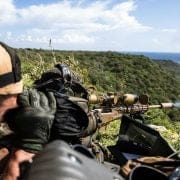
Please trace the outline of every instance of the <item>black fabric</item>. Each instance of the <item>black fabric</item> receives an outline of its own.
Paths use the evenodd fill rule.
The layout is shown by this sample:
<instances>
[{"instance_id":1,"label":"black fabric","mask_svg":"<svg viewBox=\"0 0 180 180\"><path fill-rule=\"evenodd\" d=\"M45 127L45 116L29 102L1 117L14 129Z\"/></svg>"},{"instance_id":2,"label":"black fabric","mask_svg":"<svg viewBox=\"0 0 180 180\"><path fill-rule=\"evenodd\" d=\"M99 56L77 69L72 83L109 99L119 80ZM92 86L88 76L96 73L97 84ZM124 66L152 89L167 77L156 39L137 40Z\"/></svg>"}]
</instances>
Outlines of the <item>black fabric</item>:
<instances>
[{"instance_id":1,"label":"black fabric","mask_svg":"<svg viewBox=\"0 0 180 180\"><path fill-rule=\"evenodd\" d=\"M48 92L50 93L45 94L34 89L30 89L30 90L25 91L21 94L18 97L17 101L19 105L17 108L12 109L8 110L4 116L4 121L7 122L7 123L11 130L12 130L16 133L17 137L15 146L18 148L26 150L26 151L36 153L42 150L44 144L45 144L49 141L51 127L53 123L55 115L56 109L56 100L53 94L53 93Z\"/></svg>"},{"instance_id":2,"label":"black fabric","mask_svg":"<svg viewBox=\"0 0 180 180\"><path fill-rule=\"evenodd\" d=\"M42 74L41 78L36 81L35 80L34 87L40 91L46 92L49 91L54 92L55 97L57 102L57 109L54 122L52 127L51 134L51 140L57 139L61 139L65 140L65 141L73 144L79 142L80 142L80 137L86 136L85 135L85 131L88 125L89 121L87 114L81 107L78 103L74 101L69 99L70 95L72 97L77 97L82 98L86 100L88 94L86 90L81 84L68 66L64 64L56 64L53 68L46 72Z\"/></svg>"},{"instance_id":3,"label":"black fabric","mask_svg":"<svg viewBox=\"0 0 180 180\"><path fill-rule=\"evenodd\" d=\"M79 81L75 76L68 66L63 64L56 64L53 69L50 70L42 74L41 78L35 81L34 83L34 87L39 90L42 91L53 90L63 94L67 94L71 93L72 97L73 96L81 97L87 99L88 95L87 90L83 87Z\"/></svg>"},{"instance_id":4,"label":"black fabric","mask_svg":"<svg viewBox=\"0 0 180 180\"><path fill-rule=\"evenodd\" d=\"M125 115L122 117L119 135L119 139L117 143L117 145L120 144L122 136L123 135L129 136L128 137L130 141L132 141L137 144L137 147L143 148L145 149L144 154L144 155L161 156L168 156L173 153L174 153L174 150L160 134L159 132L138 121L131 118L131 117ZM125 152L129 152L127 147ZM138 152L134 152L136 155L136 153L139 154Z\"/></svg>"},{"instance_id":5,"label":"black fabric","mask_svg":"<svg viewBox=\"0 0 180 180\"><path fill-rule=\"evenodd\" d=\"M73 149L66 143L62 141L54 141L46 146L40 154L35 157L29 171L28 172L23 179L24 180L79 180L124 180L124 178L117 174L118 173L113 172L102 165L98 163L93 159L86 156Z\"/></svg>"},{"instance_id":6,"label":"black fabric","mask_svg":"<svg viewBox=\"0 0 180 180\"><path fill-rule=\"evenodd\" d=\"M95 159L95 157L93 153L85 146L81 144L76 144L72 146L72 150L73 149L78 152L84 155L89 158L94 159Z\"/></svg>"},{"instance_id":7,"label":"black fabric","mask_svg":"<svg viewBox=\"0 0 180 180\"><path fill-rule=\"evenodd\" d=\"M109 146L108 148L118 162L118 164L122 165L126 163L130 157L130 160L132 156L135 160L135 158L143 156L161 156L166 157L174 153L175 152L173 148L169 145L167 141L161 136L159 132L138 121L139 120L135 120L129 116L125 115L123 115L121 120L121 124L119 134L119 138L116 144L112 146Z\"/></svg>"},{"instance_id":8,"label":"black fabric","mask_svg":"<svg viewBox=\"0 0 180 180\"><path fill-rule=\"evenodd\" d=\"M14 147L15 141L16 137L17 138L15 133L14 133L7 135L3 137L1 137L0 142L0 148L4 148L5 146L10 152L13 147Z\"/></svg>"},{"instance_id":9,"label":"black fabric","mask_svg":"<svg viewBox=\"0 0 180 180\"><path fill-rule=\"evenodd\" d=\"M119 138L118 143L118 147L119 145L122 152L126 152L134 154L144 155L148 154L151 149L152 148L148 145L143 143L138 143L129 138L127 135L120 135Z\"/></svg>"},{"instance_id":10,"label":"black fabric","mask_svg":"<svg viewBox=\"0 0 180 180\"><path fill-rule=\"evenodd\" d=\"M156 180L154 179L161 180L168 180L168 177L162 172L157 169L147 166L141 165L143 166L138 166L132 170L132 171L129 176L128 180L153 180L153 179Z\"/></svg>"},{"instance_id":11,"label":"black fabric","mask_svg":"<svg viewBox=\"0 0 180 180\"><path fill-rule=\"evenodd\" d=\"M10 74L5 74L3 78L3 75L0 75L0 87L2 87L9 84L17 82L21 80L21 63L19 58L17 54L16 53L15 49L14 49L10 47L4 43L0 42L0 45L4 47L10 56L12 65L12 73ZM8 75L8 79L6 80L4 79L6 75L7 77Z\"/></svg>"},{"instance_id":12,"label":"black fabric","mask_svg":"<svg viewBox=\"0 0 180 180\"><path fill-rule=\"evenodd\" d=\"M63 93L64 86L64 82L62 78L61 73L57 68L54 68L42 74L40 79L36 80L34 83L34 87L40 91L46 91L48 89L52 89L59 92Z\"/></svg>"},{"instance_id":13,"label":"black fabric","mask_svg":"<svg viewBox=\"0 0 180 180\"><path fill-rule=\"evenodd\" d=\"M62 77L65 81L71 82L73 79L73 73L72 72L66 64L56 64L55 67L56 67L60 70Z\"/></svg>"},{"instance_id":14,"label":"black fabric","mask_svg":"<svg viewBox=\"0 0 180 180\"><path fill-rule=\"evenodd\" d=\"M4 74L0 75L0 88L7 85L15 82L14 79L14 73L12 72L11 72Z\"/></svg>"},{"instance_id":15,"label":"black fabric","mask_svg":"<svg viewBox=\"0 0 180 180\"><path fill-rule=\"evenodd\" d=\"M178 166L172 173L169 178L169 180L176 180L180 179L180 166Z\"/></svg>"},{"instance_id":16,"label":"black fabric","mask_svg":"<svg viewBox=\"0 0 180 180\"><path fill-rule=\"evenodd\" d=\"M52 127L51 134L51 140L58 139L62 139L68 142L72 142L81 137L83 137L83 136L88 125L89 120L87 115L85 111L79 106L73 102L69 100L67 96L64 95L59 93L56 93L54 94L57 102L57 109L54 122Z\"/></svg>"}]
</instances>

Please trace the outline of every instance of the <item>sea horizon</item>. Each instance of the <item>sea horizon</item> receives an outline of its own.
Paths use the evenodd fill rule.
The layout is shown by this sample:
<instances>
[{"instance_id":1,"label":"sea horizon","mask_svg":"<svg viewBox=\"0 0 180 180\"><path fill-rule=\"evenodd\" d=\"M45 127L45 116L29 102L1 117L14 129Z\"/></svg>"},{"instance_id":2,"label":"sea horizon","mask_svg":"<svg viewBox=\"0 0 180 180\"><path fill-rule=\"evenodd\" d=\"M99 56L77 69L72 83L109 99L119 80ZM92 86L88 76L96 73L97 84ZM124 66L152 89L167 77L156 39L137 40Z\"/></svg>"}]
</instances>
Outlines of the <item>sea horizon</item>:
<instances>
[{"instance_id":1,"label":"sea horizon","mask_svg":"<svg viewBox=\"0 0 180 180\"><path fill-rule=\"evenodd\" d=\"M156 60L169 60L174 61L180 63L180 53L172 52L147 52L143 51L145 52L141 51L143 52L139 51L141 52L135 51L129 51L125 52L121 52L123 53L138 55L143 55L151 59Z\"/></svg>"}]
</instances>

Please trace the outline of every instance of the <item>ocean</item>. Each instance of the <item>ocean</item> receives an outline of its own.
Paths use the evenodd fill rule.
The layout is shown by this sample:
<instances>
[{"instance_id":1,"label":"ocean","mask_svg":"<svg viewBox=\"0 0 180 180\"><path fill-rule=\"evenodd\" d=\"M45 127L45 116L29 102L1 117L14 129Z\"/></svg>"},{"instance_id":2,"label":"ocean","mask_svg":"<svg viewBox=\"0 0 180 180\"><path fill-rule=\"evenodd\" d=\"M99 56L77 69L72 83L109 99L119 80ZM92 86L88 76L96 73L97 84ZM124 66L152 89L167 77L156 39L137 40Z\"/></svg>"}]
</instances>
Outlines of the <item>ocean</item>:
<instances>
[{"instance_id":1,"label":"ocean","mask_svg":"<svg viewBox=\"0 0 180 180\"><path fill-rule=\"evenodd\" d=\"M180 63L180 53L171 53L155 52L125 52L129 54L142 55L149 57L150 59L161 60L170 60Z\"/></svg>"}]
</instances>

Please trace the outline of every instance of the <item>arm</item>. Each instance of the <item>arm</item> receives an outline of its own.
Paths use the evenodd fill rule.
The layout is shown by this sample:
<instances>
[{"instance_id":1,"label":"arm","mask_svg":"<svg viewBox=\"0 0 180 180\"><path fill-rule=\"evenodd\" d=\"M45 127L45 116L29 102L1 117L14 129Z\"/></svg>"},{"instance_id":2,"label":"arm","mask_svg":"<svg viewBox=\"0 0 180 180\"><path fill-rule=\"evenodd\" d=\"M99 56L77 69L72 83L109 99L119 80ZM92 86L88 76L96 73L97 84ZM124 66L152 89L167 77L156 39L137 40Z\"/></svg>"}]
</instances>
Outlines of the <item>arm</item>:
<instances>
[{"instance_id":1,"label":"arm","mask_svg":"<svg viewBox=\"0 0 180 180\"><path fill-rule=\"evenodd\" d=\"M19 167L22 162L27 161L31 161L35 154L36 154L42 150L44 145L48 142L51 128L53 122L56 109L56 101L52 93L44 94L35 90L25 91L22 95L20 95L18 100L19 106L17 109L10 110L5 116L5 119L11 129L15 132L17 136L15 144L16 149L14 149L11 155L6 169L4 173L4 177L8 180L15 180L20 174L20 169Z\"/></svg>"}]
</instances>

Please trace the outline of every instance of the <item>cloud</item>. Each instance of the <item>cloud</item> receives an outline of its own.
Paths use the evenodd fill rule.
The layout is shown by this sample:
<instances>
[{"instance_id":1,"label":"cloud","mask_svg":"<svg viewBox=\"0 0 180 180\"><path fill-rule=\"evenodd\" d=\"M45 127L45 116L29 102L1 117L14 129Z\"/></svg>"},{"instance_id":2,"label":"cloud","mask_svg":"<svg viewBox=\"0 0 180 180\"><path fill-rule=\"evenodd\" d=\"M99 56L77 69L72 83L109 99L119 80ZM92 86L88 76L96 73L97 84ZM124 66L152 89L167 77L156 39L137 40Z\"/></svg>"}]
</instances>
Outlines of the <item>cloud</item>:
<instances>
[{"instance_id":1,"label":"cloud","mask_svg":"<svg viewBox=\"0 0 180 180\"><path fill-rule=\"evenodd\" d=\"M154 51L171 52L178 52L180 51L179 46L179 29L167 28L163 28L165 29L154 29L149 36L150 40L149 48L153 49L151 50Z\"/></svg>"},{"instance_id":2,"label":"cloud","mask_svg":"<svg viewBox=\"0 0 180 180\"><path fill-rule=\"evenodd\" d=\"M0 3L0 25L11 24L15 22L16 20L16 9L13 3L13 0L1 0Z\"/></svg>"},{"instance_id":3,"label":"cloud","mask_svg":"<svg viewBox=\"0 0 180 180\"><path fill-rule=\"evenodd\" d=\"M139 23L134 16L129 14L136 9L136 5L135 5L134 1L129 1L122 3L115 4L111 9L108 6L106 1L100 3L99 1L89 4L85 7L80 5L79 3L75 4L72 4L71 1L61 1L61 2L53 4L46 5L32 6L23 9L19 9L16 14L19 22L24 24L28 24L30 25L36 23L36 27L41 27L48 26L48 28L57 28L59 27L63 29L67 28L76 29L87 30L91 32L109 30L117 28L127 28L130 30L142 31L143 30L147 30L151 27L144 26Z\"/></svg>"},{"instance_id":4,"label":"cloud","mask_svg":"<svg viewBox=\"0 0 180 180\"><path fill-rule=\"evenodd\" d=\"M57 3L42 4L27 6L19 8L15 5L15 0L0 0L0 34L1 40L6 42L16 47L26 47L47 48L50 37L55 48L64 49L72 49L105 50L142 50L147 51L148 49L158 51L179 51L179 29L173 28L162 28L150 27L150 26L143 24L135 17L134 13L141 14L138 10L138 4L141 1L133 0L125 0L121 1L113 0L103 0L105 1L95 0L91 1L87 0L70 0L56 1Z\"/></svg>"},{"instance_id":5,"label":"cloud","mask_svg":"<svg viewBox=\"0 0 180 180\"><path fill-rule=\"evenodd\" d=\"M7 39L11 39L12 37L12 32L8 32L6 33Z\"/></svg>"},{"instance_id":6,"label":"cloud","mask_svg":"<svg viewBox=\"0 0 180 180\"><path fill-rule=\"evenodd\" d=\"M151 30L151 27L143 25L132 15L132 12L136 10L137 6L133 0L129 0L122 3L117 3L110 6L111 0L105 1L95 1L89 2L80 0L75 2L73 1L58 1L57 3L34 5L28 7L20 8L15 7L12 0L0 0L0 13L1 17L0 26L5 27L12 24L18 28L19 28L19 32L12 32L11 38L15 37L16 41L27 42L43 42L50 38L54 39L54 42L59 43L89 43L91 44L96 42L102 34L113 34L114 31L125 32L123 31L134 32L145 32Z\"/></svg>"},{"instance_id":7,"label":"cloud","mask_svg":"<svg viewBox=\"0 0 180 180\"><path fill-rule=\"evenodd\" d=\"M159 39L158 38L154 38L153 37L152 42L157 45L161 45L161 43Z\"/></svg>"},{"instance_id":8,"label":"cloud","mask_svg":"<svg viewBox=\"0 0 180 180\"><path fill-rule=\"evenodd\" d=\"M160 31L170 33L174 33L178 32L178 30L173 28L167 28L163 29Z\"/></svg>"},{"instance_id":9,"label":"cloud","mask_svg":"<svg viewBox=\"0 0 180 180\"><path fill-rule=\"evenodd\" d=\"M63 36L63 40L61 41L65 42L78 43L89 43L94 42L94 38L86 36L87 35L75 34L66 34Z\"/></svg>"}]
</instances>

